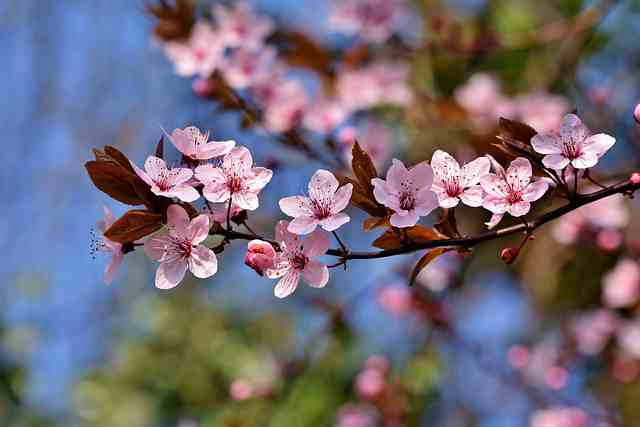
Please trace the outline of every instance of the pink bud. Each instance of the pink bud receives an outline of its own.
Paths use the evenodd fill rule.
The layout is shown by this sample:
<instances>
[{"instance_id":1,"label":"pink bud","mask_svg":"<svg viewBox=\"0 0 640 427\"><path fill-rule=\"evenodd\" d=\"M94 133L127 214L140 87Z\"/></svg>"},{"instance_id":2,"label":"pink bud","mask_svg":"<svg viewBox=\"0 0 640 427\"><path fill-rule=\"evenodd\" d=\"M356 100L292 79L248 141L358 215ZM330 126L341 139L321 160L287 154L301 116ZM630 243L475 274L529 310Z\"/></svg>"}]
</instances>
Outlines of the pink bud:
<instances>
[{"instance_id":1,"label":"pink bud","mask_svg":"<svg viewBox=\"0 0 640 427\"><path fill-rule=\"evenodd\" d=\"M507 264L512 264L516 259L519 254L519 249L510 247L509 248L505 248L501 250L500 255L501 259Z\"/></svg>"},{"instance_id":2,"label":"pink bud","mask_svg":"<svg viewBox=\"0 0 640 427\"><path fill-rule=\"evenodd\" d=\"M640 103L638 104L637 104L634 110L633 114L636 121L636 122L640 124Z\"/></svg>"},{"instance_id":3,"label":"pink bud","mask_svg":"<svg viewBox=\"0 0 640 427\"><path fill-rule=\"evenodd\" d=\"M618 248L623 243L624 237L622 233L617 230L607 229L598 232L596 240L599 248L605 251L612 251Z\"/></svg>"},{"instance_id":4,"label":"pink bud","mask_svg":"<svg viewBox=\"0 0 640 427\"><path fill-rule=\"evenodd\" d=\"M253 240L248 243L248 250L245 256L245 264L255 270L261 277L264 273L264 270L275 266L276 253L274 248L270 243L260 240Z\"/></svg>"},{"instance_id":5,"label":"pink bud","mask_svg":"<svg viewBox=\"0 0 640 427\"><path fill-rule=\"evenodd\" d=\"M232 399L238 401L245 400L253 396L253 389L252 385L245 380L239 379L238 380L234 380L230 386L229 392Z\"/></svg>"},{"instance_id":6,"label":"pink bud","mask_svg":"<svg viewBox=\"0 0 640 427\"><path fill-rule=\"evenodd\" d=\"M215 89L215 85L212 80L208 79L200 78L193 81L192 85L192 89L196 95L205 98L213 95Z\"/></svg>"},{"instance_id":7,"label":"pink bud","mask_svg":"<svg viewBox=\"0 0 640 427\"><path fill-rule=\"evenodd\" d=\"M513 368L518 369L522 369L527 366L530 360L530 352L528 348L524 346L519 345L515 345L508 349L507 356L509 363Z\"/></svg>"},{"instance_id":8,"label":"pink bud","mask_svg":"<svg viewBox=\"0 0 640 427\"><path fill-rule=\"evenodd\" d=\"M365 363L365 368L376 370L382 373L388 372L389 368L389 362L387 358L383 356L377 355L373 355L368 358Z\"/></svg>"},{"instance_id":9,"label":"pink bud","mask_svg":"<svg viewBox=\"0 0 640 427\"><path fill-rule=\"evenodd\" d=\"M630 177L630 182L635 185L640 185L640 172L634 172Z\"/></svg>"},{"instance_id":10,"label":"pink bud","mask_svg":"<svg viewBox=\"0 0 640 427\"><path fill-rule=\"evenodd\" d=\"M384 390L386 381L383 374L379 371L375 369L366 369L359 373L356 379L355 388L357 394L364 399L374 399L382 394Z\"/></svg>"}]
</instances>

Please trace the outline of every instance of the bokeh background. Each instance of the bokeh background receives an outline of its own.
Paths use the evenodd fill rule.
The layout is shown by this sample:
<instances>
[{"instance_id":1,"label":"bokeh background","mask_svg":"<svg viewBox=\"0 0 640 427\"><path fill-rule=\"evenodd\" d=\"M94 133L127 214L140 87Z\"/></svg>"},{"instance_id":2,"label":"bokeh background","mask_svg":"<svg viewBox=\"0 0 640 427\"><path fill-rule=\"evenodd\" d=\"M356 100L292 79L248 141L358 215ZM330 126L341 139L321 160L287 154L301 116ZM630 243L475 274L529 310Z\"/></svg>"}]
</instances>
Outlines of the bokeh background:
<instances>
[{"instance_id":1,"label":"bokeh background","mask_svg":"<svg viewBox=\"0 0 640 427\"><path fill-rule=\"evenodd\" d=\"M195 97L188 81L177 76L150 33L154 23L140 0L3 0L0 4L0 130L3 137L0 195L3 201L0 228L0 426L336 426L338 413L367 407L353 387L369 356L382 355L391 362L387 380L399 389L393 404L410 410L404 424L431 426L527 426L533 410L555 406L579 406L590 414L610 414L623 425L639 425L638 386L612 381L597 360L568 359L569 379L560 391L525 382L506 361L510 347L541 341L562 350L561 325L573 311L592 304L603 273L614 265L616 256L589 249L560 247L543 231L516 266L506 268L496 256L501 244L488 244L478 250L456 285L437 295L451 307L456 340L440 333L419 315L391 312L380 304L381 290L393 287L402 300L409 259L350 263L348 271L333 269L330 285L321 292L302 286L293 297L280 302L273 297L273 282L258 277L242 264L243 243L222 255L220 273L208 281L187 280L171 293L153 288L154 264L138 252L128 257L111 287L101 283L105 259L90 253L92 230L106 203L118 214L125 210L93 187L83 167L94 147L113 144L140 164L153 148L162 130L193 124L210 130L217 139L232 138L251 148L259 162L280 161L257 214L251 216L254 227L268 235L279 216L277 199L300 192L318 165L272 143L267 136L240 129L237 114L217 112L211 103ZM481 67L497 70L509 91L523 91L541 84L565 96L599 128L617 135L619 143L603 167L623 172L637 167L640 150L631 114L639 93L640 11L634 1L616 1L588 39L573 47L557 41L541 48L516 48L489 58L438 52L421 79L450 91ZM455 0L419 2L424 11L446 11L471 32L480 23L508 36L530 30L549 20L576 15L593 3L579 0L512 1ZM292 29L305 29L330 44L341 40L322 36L328 6L321 0L255 0L256 9ZM394 154L413 160L427 160L435 147L454 150L463 139L455 131L434 129L431 122L394 129ZM365 248L375 237L354 224L341 235L352 247Z\"/></svg>"}]
</instances>

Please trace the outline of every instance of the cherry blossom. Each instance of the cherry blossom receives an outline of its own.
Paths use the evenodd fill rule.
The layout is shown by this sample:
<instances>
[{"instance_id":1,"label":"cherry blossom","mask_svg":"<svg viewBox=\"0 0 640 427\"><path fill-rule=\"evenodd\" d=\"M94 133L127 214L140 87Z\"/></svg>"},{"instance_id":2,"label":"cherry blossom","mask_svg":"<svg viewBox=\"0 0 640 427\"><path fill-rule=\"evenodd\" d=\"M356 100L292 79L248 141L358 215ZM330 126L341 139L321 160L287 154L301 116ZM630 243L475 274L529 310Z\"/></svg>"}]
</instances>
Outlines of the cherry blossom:
<instances>
[{"instance_id":1,"label":"cherry blossom","mask_svg":"<svg viewBox=\"0 0 640 427\"><path fill-rule=\"evenodd\" d=\"M349 34L356 34L366 40L377 43L381 43L387 41L401 22L409 13L408 5L406 0L332 0L329 24L332 30Z\"/></svg>"},{"instance_id":2,"label":"cherry blossom","mask_svg":"<svg viewBox=\"0 0 640 427\"><path fill-rule=\"evenodd\" d=\"M319 262L316 258L325 254L329 247L329 239L326 232L319 230L313 232L302 241L299 236L288 231L289 222L281 219L276 226L275 230L276 240L280 243L281 253L277 256L275 267L265 271L266 276L273 279L280 278L274 290L274 295L278 298L284 298L296 291L301 275L310 286L316 288L322 288L328 283L329 273L327 266Z\"/></svg>"},{"instance_id":3,"label":"cherry blossom","mask_svg":"<svg viewBox=\"0 0 640 427\"><path fill-rule=\"evenodd\" d=\"M147 184L151 187L151 190L154 194L170 198L175 197L185 202L192 202L200 198L197 190L190 185L190 181L193 176L193 170L186 168L175 168L169 169L164 160L154 156L149 156L145 162L144 171L139 168L132 162L131 164L137 175Z\"/></svg>"},{"instance_id":4,"label":"cherry blossom","mask_svg":"<svg viewBox=\"0 0 640 427\"><path fill-rule=\"evenodd\" d=\"M413 301L411 292L406 285L387 285L380 289L377 295L377 300L381 307L391 314L398 316L408 314L413 306Z\"/></svg>"},{"instance_id":5,"label":"cherry blossom","mask_svg":"<svg viewBox=\"0 0 640 427\"><path fill-rule=\"evenodd\" d=\"M342 129L338 135L338 139L345 147L345 159L349 165L352 160L352 145L357 140L361 149L369 155L376 168L380 168L389 161L392 152L393 136L392 130L388 127L376 121L369 121L364 125L357 128L349 126Z\"/></svg>"},{"instance_id":6,"label":"cherry blossom","mask_svg":"<svg viewBox=\"0 0 640 427\"><path fill-rule=\"evenodd\" d=\"M249 242L247 252L245 256L245 264L253 269L261 276L263 275L266 269L271 269L275 267L276 251L270 243L257 239Z\"/></svg>"},{"instance_id":7,"label":"cherry blossom","mask_svg":"<svg viewBox=\"0 0 640 427\"><path fill-rule=\"evenodd\" d=\"M285 132L292 129L300 123L309 104L309 98L303 86L298 80L286 79L280 76L275 76L274 78L252 89L257 101L263 106L264 117L263 118L265 130L272 132Z\"/></svg>"},{"instance_id":8,"label":"cherry blossom","mask_svg":"<svg viewBox=\"0 0 640 427\"><path fill-rule=\"evenodd\" d=\"M457 88L454 93L454 98L458 104L466 110L470 117L472 125L478 130L485 131L495 127L500 117L513 117L517 114L514 102L503 95L498 80L494 77L485 73L478 73L473 75L465 84Z\"/></svg>"},{"instance_id":9,"label":"cherry blossom","mask_svg":"<svg viewBox=\"0 0 640 427\"><path fill-rule=\"evenodd\" d=\"M215 203L226 202L231 199L239 208L246 210L255 210L259 207L258 194L272 178L272 170L260 167L252 167L253 160L248 148L241 146L236 146L225 156L220 168L210 164L198 166L195 171L196 178L204 185L203 194L206 199Z\"/></svg>"},{"instance_id":10,"label":"cherry blossom","mask_svg":"<svg viewBox=\"0 0 640 427\"><path fill-rule=\"evenodd\" d=\"M539 153L544 154L543 163L546 167L556 170L562 170L570 164L577 169L586 169L596 165L599 158L615 144L615 138L603 133L590 136L590 131L582 122L579 117L573 114L568 114L563 118L559 134L554 133L540 134L534 136L531 141L533 148Z\"/></svg>"},{"instance_id":11,"label":"cherry blossom","mask_svg":"<svg viewBox=\"0 0 640 427\"><path fill-rule=\"evenodd\" d=\"M339 75L337 83L337 93L343 104L351 110L364 110L379 105L386 104L403 107L412 102L412 93L407 83L409 75L409 67L402 63L377 62L358 69L346 69Z\"/></svg>"},{"instance_id":12,"label":"cherry blossom","mask_svg":"<svg viewBox=\"0 0 640 427\"><path fill-rule=\"evenodd\" d=\"M620 346L629 356L640 360L640 320L636 318L623 324L619 329L617 333L617 339Z\"/></svg>"},{"instance_id":13,"label":"cherry blossom","mask_svg":"<svg viewBox=\"0 0 640 427\"><path fill-rule=\"evenodd\" d=\"M350 183L340 187L338 181L332 173L326 170L320 169L314 173L308 185L309 197L299 196L285 197L279 201L279 206L284 213L294 218L289 225L288 231L300 235L308 234L314 231L318 225L328 231L334 231L344 224L350 221L350 217L342 212L348 205L352 195L353 187Z\"/></svg>"},{"instance_id":14,"label":"cherry blossom","mask_svg":"<svg viewBox=\"0 0 640 427\"><path fill-rule=\"evenodd\" d=\"M459 253L451 251L444 254L438 257L429 264L429 268L422 269L416 278L416 283L434 292L441 292L452 284L458 275L463 263L463 257Z\"/></svg>"},{"instance_id":15,"label":"cherry blossom","mask_svg":"<svg viewBox=\"0 0 640 427\"><path fill-rule=\"evenodd\" d=\"M491 157L487 155L491 162L496 173L490 173L483 175L480 179L480 183L486 194L482 206L493 213L491 220L486 224L490 228L495 227L501 220L506 212L515 217L519 217L528 213L531 207L531 203L539 199L547 192L549 184L544 180L532 181L532 167L528 159L520 157L513 160L506 171Z\"/></svg>"},{"instance_id":16,"label":"cherry blossom","mask_svg":"<svg viewBox=\"0 0 640 427\"><path fill-rule=\"evenodd\" d=\"M213 251L201 244L208 237L210 226L208 215L199 215L191 220L183 207L173 204L167 210L167 228L156 234L146 241L144 245L145 253L152 259L161 263L156 272L155 284L158 289L171 289L178 285L183 279L187 269L191 271L193 275L199 278L207 278L213 276L217 271L217 260Z\"/></svg>"},{"instance_id":17,"label":"cherry blossom","mask_svg":"<svg viewBox=\"0 0 640 427\"><path fill-rule=\"evenodd\" d=\"M199 20L194 26L188 40L184 41L168 42L164 45L164 49L168 57L173 61L175 68L177 74L184 77L190 77L196 75L205 78L209 77L219 65L223 55L224 46L220 43L220 39L210 24Z\"/></svg>"},{"instance_id":18,"label":"cherry blossom","mask_svg":"<svg viewBox=\"0 0 640 427\"><path fill-rule=\"evenodd\" d=\"M346 120L351 113L350 109L345 106L338 99L326 99L322 98L313 102L313 105L307 110L303 119L303 124L305 128L322 134L330 133Z\"/></svg>"},{"instance_id":19,"label":"cherry blossom","mask_svg":"<svg viewBox=\"0 0 640 427\"><path fill-rule=\"evenodd\" d=\"M567 100L563 96L551 94L541 91L537 91L516 97L513 103L516 110L516 115L522 122L526 123L535 129L540 133L555 132L561 125L562 117L570 111L570 106Z\"/></svg>"},{"instance_id":20,"label":"cherry blossom","mask_svg":"<svg viewBox=\"0 0 640 427\"><path fill-rule=\"evenodd\" d=\"M421 216L427 215L438 206L438 197L431 187L434 178L432 169L425 161L408 170L401 161L393 158L392 165L387 172L386 181L379 178L371 179L374 187L374 196L377 201L390 209L394 210L394 214L390 218L390 224L396 227L410 227L415 225Z\"/></svg>"},{"instance_id":21,"label":"cherry blossom","mask_svg":"<svg viewBox=\"0 0 640 427\"><path fill-rule=\"evenodd\" d=\"M552 408L536 411L532 414L530 422L530 427L587 427L588 418L582 409L571 407L552 407Z\"/></svg>"},{"instance_id":22,"label":"cherry blossom","mask_svg":"<svg viewBox=\"0 0 640 427\"><path fill-rule=\"evenodd\" d=\"M104 219L100 221L96 224L97 229L103 234L103 238L100 240L95 242L95 250L107 252L111 254L111 258L104 272L104 280L105 284L111 284L114 276L117 270L123 261L124 255L121 244L104 237L104 233L115 221L113 214L108 207L104 206L103 209L104 215Z\"/></svg>"},{"instance_id":23,"label":"cherry blossom","mask_svg":"<svg viewBox=\"0 0 640 427\"><path fill-rule=\"evenodd\" d=\"M640 298L640 264L636 261L629 258L624 258L619 261L614 268L603 276L603 300L608 307L615 308L626 307L635 304Z\"/></svg>"},{"instance_id":24,"label":"cherry blossom","mask_svg":"<svg viewBox=\"0 0 640 427\"><path fill-rule=\"evenodd\" d=\"M227 154L235 145L235 141L231 140L221 141L209 141L209 133L204 133L194 126L190 126L183 129L175 129L170 136L170 140L183 155L193 160L206 160Z\"/></svg>"},{"instance_id":25,"label":"cherry blossom","mask_svg":"<svg viewBox=\"0 0 640 427\"><path fill-rule=\"evenodd\" d=\"M374 407L360 404L359 405L353 404L347 404L340 408L337 413L336 427L374 427L379 426L380 421L380 417Z\"/></svg>"},{"instance_id":26,"label":"cherry blossom","mask_svg":"<svg viewBox=\"0 0 640 427\"><path fill-rule=\"evenodd\" d=\"M260 49L236 48L227 56L223 59L222 71L226 82L234 89L241 90L269 81L273 75L276 63L276 50L270 47Z\"/></svg>"},{"instance_id":27,"label":"cherry blossom","mask_svg":"<svg viewBox=\"0 0 640 427\"><path fill-rule=\"evenodd\" d=\"M233 8L228 8L221 4L215 4L212 10L217 26L217 35L221 43L226 47L236 47L241 46L254 49L258 49L262 47L264 43L264 39L273 31L274 27L272 20L268 17L256 15L252 10L250 4L244 0L234 2Z\"/></svg>"},{"instance_id":28,"label":"cherry blossom","mask_svg":"<svg viewBox=\"0 0 640 427\"><path fill-rule=\"evenodd\" d=\"M588 355L597 355L604 349L608 341L615 332L620 322L615 312L605 309L598 309L581 314L572 320L571 325L574 334L578 349L582 353Z\"/></svg>"},{"instance_id":29,"label":"cherry blossom","mask_svg":"<svg viewBox=\"0 0 640 427\"><path fill-rule=\"evenodd\" d=\"M214 205L209 215L211 223L216 222L220 224L226 224L227 220L227 214L229 214L229 220L233 220L239 214L245 210L241 208L235 203L232 203L230 210L228 203Z\"/></svg>"},{"instance_id":30,"label":"cherry blossom","mask_svg":"<svg viewBox=\"0 0 640 427\"><path fill-rule=\"evenodd\" d=\"M452 208L458 205L460 201L469 206L476 207L483 205L483 191L479 183L481 177L489 172L491 167L489 159L485 157L480 157L466 164L461 168L458 162L449 154L441 150L436 150L432 157L431 166L435 175L435 179L432 187L438 196L440 206L444 208Z\"/></svg>"}]
</instances>

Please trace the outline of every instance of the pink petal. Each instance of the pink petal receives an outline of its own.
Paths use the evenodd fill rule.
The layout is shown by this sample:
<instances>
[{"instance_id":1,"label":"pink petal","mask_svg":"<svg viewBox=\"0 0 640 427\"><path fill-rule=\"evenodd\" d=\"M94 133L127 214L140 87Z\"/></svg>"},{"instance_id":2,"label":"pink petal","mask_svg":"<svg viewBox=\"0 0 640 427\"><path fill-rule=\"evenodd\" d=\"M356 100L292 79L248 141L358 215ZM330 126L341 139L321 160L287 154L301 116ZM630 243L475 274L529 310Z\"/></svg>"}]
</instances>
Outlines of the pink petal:
<instances>
[{"instance_id":1,"label":"pink petal","mask_svg":"<svg viewBox=\"0 0 640 427\"><path fill-rule=\"evenodd\" d=\"M495 213L497 214L493 214L491 218L488 222L485 223L486 226L490 229L494 228L502 219L504 215L505 214L501 214Z\"/></svg>"},{"instance_id":2,"label":"pink petal","mask_svg":"<svg viewBox=\"0 0 640 427\"><path fill-rule=\"evenodd\" d=\"M510 214L515 217L519 217L524 215L528 213L530 210L531 206L529 202L523 201L521 201L514 204L509 205L507 209Z\"/></svg>"},{"instance_id":3,"label":"pink petal","mask_svg":"<svg viewBox=\"0 0 640 427\"><path fill-rule=\"evenodd\" d=\"M547 191L549 187L548 182L542 180L538 180L529 185L522 196L523 201L531 202L535 201L541 198Z\"/></svg>"},{"instance_id":4,"label":"pink petal","mask_svg":"<svg viewBox=\"0 0 640 427\"><path fill-rule=\"evenodd\" d=\"M175 187L166 193L178 198L179 199L184 202L192 202L199 199L200 195L196 189L191 186L184 184Z\"/></svg>"},{"instance_id":5,"label":"pink petal","mask_svg":"<svg viewBox=\"0 0 640 427\"><path fill-rule=\"evenodd\" d=\"M586 169L592 167L596 165L598 160L598 156L596 154L592 153L583 152L579 157L571 161L571 165L576 169Z\"/></svg>"},{"instance_id":6,"label":"pink petal","mask_svg":"<svg viewBox=\"0 0 640 427\"><path fill-rule=\"evenodd\" d=\"M283 242L288 249L291 250L299 247L299 237L295 234L288 231L289 221L281 220L276 224L275 231L275 236L277 241Z\"/></svg>"},{"instance_id":7,"label":"pink petal","mask_svg":"<svg viewBox=\"0 0 640 427\"><path fill-rule=\"evenodd\" d=\"M430 188L433 182L434 178L433 170L430 165L426 162L421 162L413 167L409 172L409 179L412 181L416 188L423 189Z\"/></svg>"},{"instance_id":8,"label":"pink petal","mask_svg":"<svg viewBox=\"0 0 640 427\"><path fill-rule=\"evenodd\" d=\"M339 212L345 209L348 205L351 199L353 190L353 186L350 182L337 190L333 198L333 203L331 211L335 213Z\"/></svg>"},{"instance_id":9,"label":"pink petal","mask_svg":"<svg viewBox=\"0 0 640 427\"><path fill-rule=\"evenodd\" d=\"M259 201L258 196L254 193L250 191L245 191L237 193L232 195L233 201L240 209L252 211L257 209L259 206Z\"/></svg>"},{"instance_id":10,"label":"pink petal","mask_svg":"<svg viewBox=\"0 0 640 427\"><path fill-rule=\"evenodd\" d=\"M419 217L416 213L412 211L405 215L401 215L397 212L393 214L390 218L390 222L392 226L403 228L415 226L418 221Z\"/></svg>"},{"instance_id":11,"label":"pink petal","mask_svg":"<svg viewBox=\"0 0 640 427\"><path fill-rule=\"evenodd\" d=\"M141 169L136 165L132 162L129 162L136 173L146 184L150 186L154 186L155 185L152 179L148 176L146 172Z\"/></svg>"},{"instance_id":12,"label":"pink petal","mask_svg":"<svg viewBox=\"0 0 640 427\"><path fill-rule=\"evenodd\" d=\"M387 182L379 178L372 178L371 182L374 188L373 189L374 197L377 202L387 206L387 201L390 199L391 195L390 189L388 187Z\"/></svg>"},{"instance_id":13,"label":"pink petal","mask_svg":"<svg viewBox=\"0 0 640 427\"><path fill-rule=\"evenodd\" d=\"M438 196L439 206L443 208L452 208L458 205L460 200L456 197L453 197L449 196L446 192L444 193L438 194Z\"/></svg>"},{"instance_id":14,"label":"pink petal","mask_svg":"<svg viewBox=\"0 0 640 427\"><path fill-rule=\"evenodd\" d=\"M104 223L105 229L109 227L115 222L115 218L110 208L105 205L103 207L104 219Z\"/></svg>"},{"instance_id":15,"label":"pink petal","mask_svg":"<svg viewBox=\"0 0 640 427\"><path fill-rule=\"evenodd\" d=\"M460 197L463 203L471 207L477 207L482 206L483 202L483 198L484 194L481 185L476 185L467 189L466 189Z\"/></svg>"},{"instance_id":16,"label":"pink petal","mask_svg":"<svg viewBox=\"0 0 640 427\"><path fill-rule=\"evenodd\" d=\"M601 133L592 136L586 139L582 144L582 149L584 153L594 154L598 157L600 157L605 153L614 145L616 141L613 137L603 133Z\"/></svg>"},{"instance_id":17,"label":"pink petal","mask_svg":"<svg viewBox=\"0 0 640 427\"><path fill-rule=\"evenodd\" d=\"M289 224L287 230L292 233L299 235L305 235L310 233L314 231L319 223L317 219L307 216L301 216L293 219Z\"/></svg>"},{"instance_id":18,"label":"pink petal","mask_svg":"<svg viewBox=\"0 0 640 427\"><path fill-rule=\"evenodd\" d=\"M144 246L144 251L147 256L153 260L158 261L162 259L165 253L166 248L170 241L170 237L168 231L161 231L151 237L145 241Z\"/></svg>"},{"instance_id":19,"label":"pink petal","mask_svg":"<svg viewBox=\"0 0 640 427\"><path fill-rule=\"evenodd\" d=\"M210 249L202 245L199 245L192 249L191 255L188 259L188 267L195 277L200 278L207 278L213 276L217 271L217 260L214 252Z\"/></svg>"},{"instance_id":20,"label":"pink petal","mask_svg":"<svg viewBox=\"0 0 640 427\"><path fill-rule=\"evenodd\" d=\"M189 157L193 156L195 153L195 146L193 137L189 127L183 130L178 128L174 130L169 137L170 140L178 150L183 154Z\"/></svg>"},{"instance_id":21,"label":"pink petal","mask_svg":"<svg viewBox=\"0 0 640 427\"><path fill-rule=\"evenodd\" d=\"M246 147L242 146L235 146L224 158L223 162L223 166L226 170L234 166L234 165L242 171L246 171L250 170L253 164L253 160L250 151Z\"/></svg>"},{"instance_id":22,"label":"pink petal","mask_svg":"<svg viewBox=\"0 0 640 427\"><path fill-rule=\"evenodd\" d=\"M497 175L502 176L500 175L505 175L506 173L503 167L496 161L494 157L488 154L484 155L490 162L491 166L494 170Z\"/></svg>"},{"instance_id":23,"label":"pink petal","mask_svg":"<svg viewBox=\"0 0 640 427\"><path fill-rule=\"evenodd\" d=\"M582 141L588 137L589 131L586 127L582 122L580 118L574 114L568 114L563 117L562 122L560 128L560 133L563 138L574 141Z\"/></svg>"},{"instance_id":24,"label":"pink petal","mask_svg":"<svg viewBox=\"0 0 640 427\"><path fill-rule=\"evenodd\" d=\"M193 245L198 245L208 237L209 232L210 228L210 223L208 215L197 215L190 223L186 231L186 237L190 240Z\"/></svg>"},{"instance_id":25,"label":"pink petal","mask_svg":"<svg viewBox=\"0 0 640 427\"><path fill-rule=\"evenodd\" d=\"M221 168L215 167L211 164L197 166L195 170L195 175L198 180L205 185L214 183L221 184L226 184L226 177L224 173Z\"/></svg>"},{"instance_id":26,"label":"pink petal","mask_svg":"<svg viewBox=\"0 0 640 427\"><path fill-rule=\"evenodd\" d=\"M423 216L427 215L439 206L439 202L436 193L428 188L424 188L419 191L416 197L416 203L415 210L418 215Z\"/></svg>"},{"instance_id":27,"label":"pink petal","mask_svg":"<svg viewBox=\"0 0 640 427\"><path fill-rule=\"evenodd\" d=\"M507 211L508 205L505 198L500 197L496 197L488 195L484 198L483 207L488 210L495 214L503 214Z\"/></svg>"},{"instance_id":28,"label":"pink petal","mask_svg":"<svg viewBox=\"0 0 640 427\"><path fill-rule=\"evenodd\" d=\"M310 208L310 202L308 198L301 196L293 196L280 199L279 206L283 213L287 215L292 217L307 216L312 216L312 211Z\"/></svg>"},{"instance_id":29,"label":"pink petal","mask_svg":"<svg viewBox=\"0 0 640 427\"><path fill-rule=\"evenodd\" d=\"M306 255L311 258L324 255L327 251L329 247L330 243L328 235L326 232L320 230L316 230L309 235L303 242L304 247L303 252Z\"/></svg>"},{"instance_id":30,"label":"pink petal","mask_svg":"<svg viewBox=\"0 0 640 427\"><path fill-rule=\"evenodd\" d=\"M212 182L212 183L206 185L203 189L203 196L208 200L212 202L217 203L226 202L231 196L230 192L225 181L225 183Z\"/></svg>"},{"instance_id":31,"label":"pink petal","mask_svg":"<svg viewBox=\"0 0 640 427\"><path fill-rule=\"evenodd\" d=\"M284 298L292 294L296 290L300 277L300 273L296 271L289 270L279 281L274 290L274 295L278 298Z\"/></svg>"},{"instance_id":32,"label":"pink petal","mask_svg":"<svg viewBox=\"0 0 640 427\"><path fill-rule=\"evenodd\" d=\"M156 272L155 286L160 289L171 289L177 286L183 279L188 267L187 263L183 258L170 262L161 263Z\"/></svg>"},{"instance_id":33,"label":"pink petal","mask_svg":"<svg viewBox=\"0 0 640 427\"><path fill-rule=\"evenodd\" d=\"M104 274L104 281L107 285L112 283L115 274L122 262L125 254L120 251L118 252L114 252L109 263L106 268Z\"/></svg>"},{"instance_id":34,"label":"pink petal","mask_svg":"<svg viewBox=\"0 0 640 427\"><path fill-rule=\"evenodd\" d=\"M157 157L153 156L149 156L145 162L145 170L148 176L154 181L167 169L165 161Z\"/></svg>"},{"instance_id":35,"label":"pink petal","mask_svg":"<svg viewBox=\"0 0 640 427\"><path fill-rule=\"evenodd\" d=\"M402 162L396 159L392 159L392 166L388 169L386 177L386 181L387 187L389 191L396 190L400 190L403 182L408 175L408 171ZM374 178L375 181L378 178Z\"/></svg>"},{"instance_id":36,"label":"pink petal","mask_svg":"<svg viewBox=\"0 0 640 427\"><path fill-rule=\"evenodd\" d=\"M485 175L480 178L480 184L483 190L493 197L502 198L507 197L508 193L508 187L502 178L494 174L490 173Z\"/></svg>"},{"instance_id":37,"label":"pink petal","mask_svg":"<svg viewBox=\"0 0 640 427\"><path fill-rule=\"evenodd\" d=\"M340 212L341 213L334 214L320 221L320 224L323 229L327 231L334 231L343 225L349 222L350 218L346 213Z\"/></svg>"},{"instance_id":38,"label":"pink petal","mask_svg":"<svg viewBox=\"0 0 640 427\"><path fill-rule=\"evenodd\" d=\"M224 141L212 141L207 143L200 146L196 154L196 158L200 160L206 160L221 156L229 153L233 149L235 145L235 141L231 140Z\"/></svg>"},{"instance_id":39,"label":"pink petal","mask_svg":"<svg viewBox=\"0 0 640 427\"><path fill-rule=\"evenodd\" d=\"M189 181L193 176L193 170L186 168L175 168L171 170L167 182L172 186L183 184Z\"/></svg>"},{"instance_id":40,"label":"pink petal","mask_svg":"<svg viewBox=\"0 0 640 427\"><path fill-rule=\"evenodd\" d=\"M432 156L431 165L436 176L444 181L448 181L460 175L461 170L458 162L449 154L441 150L436 150Z\"/></svg>"},{"instance_id":41,"label":"pink petal","mask_svg":"<svg viewBox=\"0 0 640 427\"><path fill-rule=\"evenodd\" d=\"M506 180L513 189L524 189L529 183L532 176L532 169L530 161L527 158L519 157L512 161L506 173Z\"/></svg>"},{"instance_id":42,"label":"pink petal","mask_svg":"<svg viewBox=\"0 0 640 427\"><path fill-rule=\"evenodd\" d=\"M184 208L177 204L171 204L167 209L167 224L172 228L172 232L176 233L180 235L184 235L190 222L189 216Z\"/></svg>"},{"instance_id":43,"label":"pink petal","mask_svg":"<svg viewBox=\"0 0 640 427\"><path fill-rule=\"evenodd\" d=\"M329 278L329 272L327 266L315 260L312 260L307 263L302 273L304 280L311 286L315 288L321 288L325 286L328 282Z\"/></svg>"},{"instance_id":44,"label":"pink petal","mask_svg":"<svg viewBox=\"0 0 640 427\"><path fill-rule=\"evenodd\" d=\"M478 184L481 176L488 174L490 170L491 166L489 159L485 157L479 157L473 161L468 163L464 165L461 172L462 184L463 187L469 187Z\"/></svg>"},{"instance_id":45,"label":"pink petal","mask_svg":"<svg viewBox=\"0 0 640 427\"><path fill-rule=\"evenodd\" d=\"M271 179L273 174L272 170L265 168L261 167L251 168L251 170L253 177L247 180L247 184L248 188L252 191L257 191L261 190L269 183Z\"/></svg>"},{"instance_id":46,"label":"pink petal","mask_svg":"<svg viewBox=\"0 0 640 427\"><path fill-rule=\"evenodd\" d=\"M559 136L551 134L537 134L531 139L531 143L535 151L541 154L558 154L562 153L561 141Z\"/></svg>"},{"instance_id":47,"label":"pink petal","mask_svg":"<svg viewBox=\"0 0 640 427\"><path fill-rule=\"evenodd\" d=\"M545 167L555 170L562 170L570 163L569 159L560 154L551 154L543 157L543 163Z\"/></svg>"},{"instance_id":48,"label":"pink petal","mask_svg":"<svg viewBox=\"0 0 640 427\"><path fill-rule=\"evenodd\" d=\"M336 191L338 189L339 183L333 174L327 170L319 169L312 176L308 185L309 194L312 199L321 199L327 194L333 195Z\"/></svg>"}]
</instances>

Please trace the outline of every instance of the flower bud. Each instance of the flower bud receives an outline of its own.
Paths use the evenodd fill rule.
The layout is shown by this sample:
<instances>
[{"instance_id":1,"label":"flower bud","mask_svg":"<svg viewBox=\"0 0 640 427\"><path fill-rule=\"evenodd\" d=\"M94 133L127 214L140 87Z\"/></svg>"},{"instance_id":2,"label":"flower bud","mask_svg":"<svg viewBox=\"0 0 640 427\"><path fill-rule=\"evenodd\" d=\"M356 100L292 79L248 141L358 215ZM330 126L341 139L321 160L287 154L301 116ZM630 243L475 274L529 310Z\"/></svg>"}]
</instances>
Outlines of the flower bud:
<instances>
[{"instance_id":1,"label":"flower bud","mask_svg":"<svg viewBox=\"0 0 640 427\"><path fill-rule=\"evenodd\" d=\"M507 264L512 264L516 259L519 254L519 249L511 247L507 248L505 248L501 250L500 255L501 259Z\"/></svg>"},{"instance_id":2,"label":"flower bud","mask_svg":"<svg viewBox=\"0 0 640 427\"><path fill-rule=\"evenodd\" d=\"M253 240L248 243L248 250L245 256L245 264L253 269L261 276L264 274L264 270L275 267L276 251L270 243L260 240Z\"/></svg>"},{"instance_id":3,"label":"flower bud","mask_svg":"<svg viewBox=\"0 0 640 427\"><path fill-rule=\"evenodd\" d=\"M635 185L640 185L640 172L634 172L630 177L630 182Z\"/></svg>"},{"instance_id":4,"label":"flower bud","mask_svg":"<svg viewBox=\"0 0 640 427\"><path fill-rule=\"evenodd\" d=\"M634 118L639 125L640 123L640 103L638 104L637 104L634 110L633 114Z\"/></svg>"}]
</instances>

